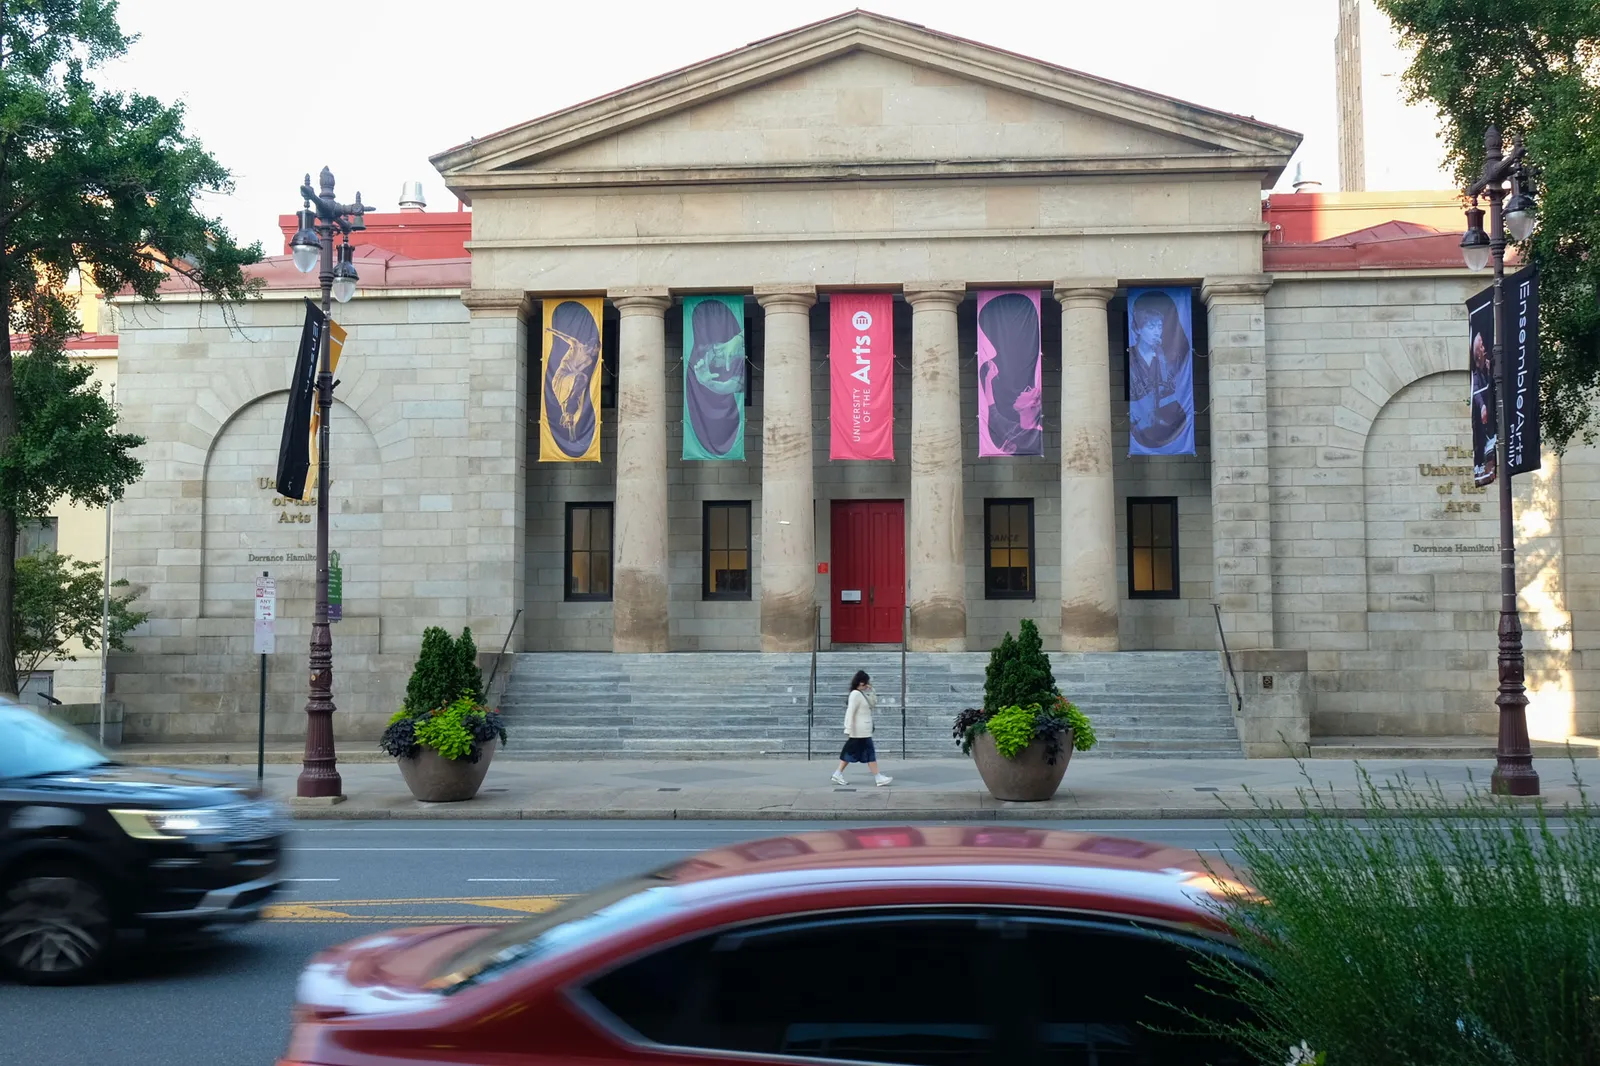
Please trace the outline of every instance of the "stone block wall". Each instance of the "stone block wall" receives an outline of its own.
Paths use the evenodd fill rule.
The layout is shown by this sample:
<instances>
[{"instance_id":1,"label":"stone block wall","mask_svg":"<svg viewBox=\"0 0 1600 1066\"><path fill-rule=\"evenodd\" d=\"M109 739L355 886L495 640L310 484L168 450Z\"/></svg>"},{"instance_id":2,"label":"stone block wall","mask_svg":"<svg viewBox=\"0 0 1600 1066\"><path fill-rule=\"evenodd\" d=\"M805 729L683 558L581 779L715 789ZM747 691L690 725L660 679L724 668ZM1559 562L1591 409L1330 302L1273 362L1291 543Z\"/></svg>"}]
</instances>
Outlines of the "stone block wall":
<instances>
[{"instance_id":1,"label":"stone block wall","mask_svg":"<svg viewBox=\"0 0 1600 1066\"><path fill-rule=\"evenodd\" d=\"M151 618L130 640L134 651L112 657L112 691L124 705L127 740L243 740L255 736L260 660L252 653L253 579L266 569L278 587L277 651L268 661L268 736L276 740L301 737L314 577L314 508L283 500L272 491L283 412L304 313L300 297L274 295L229 309L231 322L214 306L171 296L154 305L119 303L119 400L129 430L144 436L145 474L116 510L113 572L135 585ZM482 644L499 621L475 616L468 554L482 516L459 491L468 476L469 373L467 312L455 292L361 296L335 313L350 334L337 373L340 383L332 422L331 548L342 553L345 619L333 626L336 737L374 739L402 692L425 626L474 627Z\"/></svg>"},{"instance_id":2,"label":"stone block wall","mask_svg":"<svg viewBox=\"0 0 1600 1066\"><path fill-rule=\"evenodd\" d=\"M1267 297L1268 390L1272 483L1274 623L1279 647L1306 650L1314 701L1312 733L1325 736L1493 735L1496 728L1495 692L1498 607L1498 488L1474 489L1468 418L1464 299L1485 284L1482 277L1453 273L1381 279L1280 277ZM1528 656L1531 731L1536 739L1559 740L1600 726L1600 708L1582 693L1592 688L1569 596L1588 594L1584 566L1571 551L1588 548L1587 479L1595 461L1593 449L1576 449L1565 458L1546 453L1541 471L1514 479L1519 599Z\"/></svg>"}]
</instances>

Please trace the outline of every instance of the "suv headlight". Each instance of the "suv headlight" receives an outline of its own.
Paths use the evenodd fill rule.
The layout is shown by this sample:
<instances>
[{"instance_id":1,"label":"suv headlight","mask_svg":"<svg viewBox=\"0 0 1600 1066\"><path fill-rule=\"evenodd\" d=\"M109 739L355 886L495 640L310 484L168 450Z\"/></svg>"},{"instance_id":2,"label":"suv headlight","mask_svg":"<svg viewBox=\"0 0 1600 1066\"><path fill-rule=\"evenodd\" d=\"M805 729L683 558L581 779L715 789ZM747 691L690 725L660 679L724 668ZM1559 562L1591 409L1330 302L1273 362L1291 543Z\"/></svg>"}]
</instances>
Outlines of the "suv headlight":
<instances>
[{"instance_id":1,"label":"suv headlight","mask_svg":"<svg viewBox=\"0 0 1600 1066\"><path fill-rule=\"evenodd\" d=\"M220 834L227 830L227 821L220 808L186 810L154 810L114 809L109 812L129 836L139 839L175 839L198 835Z\"/></svg>"}]
</instances>

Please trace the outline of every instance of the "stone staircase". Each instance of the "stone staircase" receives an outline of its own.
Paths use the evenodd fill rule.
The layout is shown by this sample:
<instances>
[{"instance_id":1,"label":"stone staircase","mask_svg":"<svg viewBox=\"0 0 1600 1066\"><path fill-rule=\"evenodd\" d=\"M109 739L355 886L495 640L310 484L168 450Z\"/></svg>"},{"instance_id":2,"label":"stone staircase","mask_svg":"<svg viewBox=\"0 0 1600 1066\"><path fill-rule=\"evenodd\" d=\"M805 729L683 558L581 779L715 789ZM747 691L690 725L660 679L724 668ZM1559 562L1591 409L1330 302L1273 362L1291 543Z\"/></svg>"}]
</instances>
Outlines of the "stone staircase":
<instances>
[{"instance_id":1,"label":"stone staircase","mask_svg":"<svg viewBox=\"0 0 1600 1066\"><path fill-rule=\"evenodd\" d=\"M689 654L528 653L517 655L501 704L510 736L506 755L527 758L694 758L806 757L811 658L808 654L701 653ZM1050 656L1058 685L1093 721L1100 741L1090 756L1241 757L1223 670L1213 652L1124 652L1120 653L1055 653ZM868 670L879 698L875 724L876 743L884 758L956 756L949 726L957 712L980 701L988 653L906 655L906 711L902 729L900 652L819 652L810 746L815 757L832 758L843 741L843 716L848 683L856 669Z\"/></svg>"}]
</instances>

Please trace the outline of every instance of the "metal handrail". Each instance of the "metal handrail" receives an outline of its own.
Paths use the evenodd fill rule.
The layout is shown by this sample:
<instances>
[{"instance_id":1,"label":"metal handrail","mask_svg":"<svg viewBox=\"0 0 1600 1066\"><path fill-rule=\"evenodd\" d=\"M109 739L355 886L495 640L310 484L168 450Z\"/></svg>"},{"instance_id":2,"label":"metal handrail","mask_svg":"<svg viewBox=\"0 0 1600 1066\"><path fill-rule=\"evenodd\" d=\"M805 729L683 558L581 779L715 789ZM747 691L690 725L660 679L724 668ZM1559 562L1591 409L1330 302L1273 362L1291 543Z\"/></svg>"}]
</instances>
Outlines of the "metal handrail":
<instances>
[{"instance_id":1,"label":"metal handrail","mask_svg":"<svg viewBox=\"0 0 1600 1066\"><path fill-rule=\"evenodd\" d=\"M907 686L907 675L906 671L908 638L911 605L907 604L904 610L904 616L902 630L902 643L900 661L900 708L902 723L902 760L907 759L907 741L906 737L907 723L907 710L906 706Z\"/></svg>"},{"instance_id":2,"label":"metal handrail","mask_svg":"<svg viewBox=\"0 0 1600 1066\"><path fill-rule=\"evenodd\" d=\"M1220 604L1213 602L1214 613L1221 643L1230 680L1233 687L1236 701L1237 713L1242 716L1242 693L1236 678L1220 615Z\"/></svg>"},{"instance_id":3,"label":"metal handrail","mask_svg":"<svg viewBox=\"0 0 1600 1066\"><path fill-rule=\"evenodd\" d=\"M814 718L817 675L817 659L821 641L821 616L820 606L813 606L814 621L814 637L811 655L807 719L807 760L812 759Z\"/></svg>"}]
</instances>

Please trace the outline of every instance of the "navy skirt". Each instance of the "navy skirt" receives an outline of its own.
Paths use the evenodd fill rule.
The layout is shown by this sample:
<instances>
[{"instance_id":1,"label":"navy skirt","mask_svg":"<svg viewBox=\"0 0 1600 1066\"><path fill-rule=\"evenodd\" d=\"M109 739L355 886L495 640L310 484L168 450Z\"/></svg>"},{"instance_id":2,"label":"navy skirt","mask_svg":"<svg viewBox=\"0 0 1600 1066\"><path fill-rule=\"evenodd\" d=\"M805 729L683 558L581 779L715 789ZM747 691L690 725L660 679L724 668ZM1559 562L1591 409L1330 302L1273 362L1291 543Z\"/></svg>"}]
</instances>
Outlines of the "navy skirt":
<instances>
[{"instance_id":1,"label":"navy skirt","mask_svg":"<svg viewBox=\"0 0 1600 1066\"><path fill-rule=\"evenodd\" d=\"M854 763L868 764L877 762L874 743L871 737L851 738L846 741L840 755L841 762Z\"/></svg>"}]
</instances>

